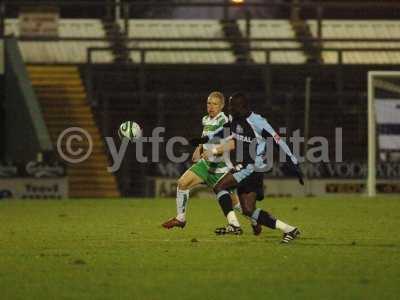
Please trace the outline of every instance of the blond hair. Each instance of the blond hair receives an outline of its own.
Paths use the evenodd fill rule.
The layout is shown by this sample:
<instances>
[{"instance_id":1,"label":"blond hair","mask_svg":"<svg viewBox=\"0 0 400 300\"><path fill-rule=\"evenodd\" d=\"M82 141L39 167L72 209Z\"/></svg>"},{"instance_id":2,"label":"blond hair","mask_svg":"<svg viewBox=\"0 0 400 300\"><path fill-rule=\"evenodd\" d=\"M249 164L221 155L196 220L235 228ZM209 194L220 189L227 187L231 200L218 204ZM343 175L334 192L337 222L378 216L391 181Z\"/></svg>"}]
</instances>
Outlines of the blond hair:
<instances>
[{"instance_id":1,"label":"blond hair","mask_svg":"<svg viewBox=\"0 0 400 300\"><path fill-rule=\"evenodd\" d=\"M224 93L222 93L218 91L214 91L209 94L208 98L216 98L220 100L222 106L226 105L225 104L225 98L223 94Z\"/></svg>"}]
</instances>

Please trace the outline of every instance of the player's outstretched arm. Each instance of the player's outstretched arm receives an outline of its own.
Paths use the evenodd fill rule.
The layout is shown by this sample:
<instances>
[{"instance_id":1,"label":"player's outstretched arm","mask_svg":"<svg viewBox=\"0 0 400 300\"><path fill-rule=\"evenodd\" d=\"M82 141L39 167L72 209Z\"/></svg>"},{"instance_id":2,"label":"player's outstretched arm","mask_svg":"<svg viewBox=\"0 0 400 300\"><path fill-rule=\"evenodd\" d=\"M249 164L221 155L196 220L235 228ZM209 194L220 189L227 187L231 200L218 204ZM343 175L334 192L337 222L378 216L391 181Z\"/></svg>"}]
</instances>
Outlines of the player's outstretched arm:
<instances>
[{"instance_id":1,"label":"player's outstretched arm","mask_svg":"<svg viewBox=\"0 0 400 300\"><path fill-rule=\"evenodd\" d=\"M215 138L224 138L224 135L225 137L227 129L229 132L230 124L231 123L225 123L223 127L221 127L215 131L210 133L207 135L200 138L194 138L189 140L189 143L193 146L197 146L201 144L205 144L209 142L211 140Z\"/></svg>"},{"instance_id":2,"label":"player's outstretched arm","mask_svg":"<svg viewBox=\"0 0 400 300\"><path fill-rule=\"evenodd\" d=\"M273 137L275 143L285 152L287 157L289 157L289 160L287 160L288 168L288 173L297 177L301 185L304 185L303 174L299 166L297 158L293 154L288 146L285 141L280 138L280 137L268 122L264 118L260 118L259 124L261 131L261 136L265 139L271 136Z\"/></svg>"},{"instance_id":3,"label":"player's outstretched arm","mask_svg":"<svg viewBox=\"0 0 400 300\"><path fill-rule=\"evenodd\" d=\"M274 141L286 154L294 164L298 164L298 160L297 159L293 154L288 146L285 141L280 138L280 137L272 127L264 118L260 118L260 120L257 124L261 132L261 136L265 139L267 139L271 136L272 136Z\"/></svg>"}]
</instances>

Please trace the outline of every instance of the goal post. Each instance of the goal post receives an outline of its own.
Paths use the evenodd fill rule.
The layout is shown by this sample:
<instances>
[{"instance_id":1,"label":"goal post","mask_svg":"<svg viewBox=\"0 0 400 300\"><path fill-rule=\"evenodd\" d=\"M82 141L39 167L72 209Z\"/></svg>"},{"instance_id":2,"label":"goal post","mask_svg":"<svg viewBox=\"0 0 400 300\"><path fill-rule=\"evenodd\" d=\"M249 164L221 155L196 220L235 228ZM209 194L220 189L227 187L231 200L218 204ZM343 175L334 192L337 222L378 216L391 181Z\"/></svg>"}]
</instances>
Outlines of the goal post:
<instances>
[{"instance_id":1,"label":"goal post","mask_svg":"<svg viewBox=\"0 0 400 300\"><path fill-rule=\"evenodd\" d=\"M400 81L400 71L368 71L368 106L367 110L368 118L368 164L367 187L367 195L373 198L376 194L376 178L377 152L376 148L377 142L376 135L377 137L376 122L377 122L376 115L376 89L378 88L393 94L397 94L400 102L400 84L395 82L391 82L391 79L396 79Z\"/></svg>"}]
</instances>

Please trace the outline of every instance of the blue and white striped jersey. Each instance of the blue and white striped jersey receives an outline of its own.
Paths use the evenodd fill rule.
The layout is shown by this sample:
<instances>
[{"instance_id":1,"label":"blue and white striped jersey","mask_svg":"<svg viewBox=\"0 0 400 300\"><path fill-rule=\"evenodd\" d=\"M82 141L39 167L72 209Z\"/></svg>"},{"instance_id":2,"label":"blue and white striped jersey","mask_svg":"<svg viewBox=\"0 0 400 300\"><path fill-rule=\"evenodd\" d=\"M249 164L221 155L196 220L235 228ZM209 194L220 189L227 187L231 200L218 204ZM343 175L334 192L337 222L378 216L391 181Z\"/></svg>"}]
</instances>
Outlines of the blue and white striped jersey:
<instances>
[{"instance_id":1,"label":"blue and white striped jersey","mask_svg":"<svg viewBox=\"0 0 400 300\"><path fill-rule=\"evenodd\" d=\"M236 142L236 150L235 161L244 165L252 164L257 168L265 168L266 166L265 162L267 147L267 138L272 137L275 143L279 145L282 150L289 156L293 163L297 165L297 160L290 150L286 143L282 140L265 118L258 114L251 112L249 116L245 117L233 118L230 115L229 133ZM221 129L207 136L211 139L217 136L221 136L224 134L223 129Z\"/></svg>"}]
</instances>

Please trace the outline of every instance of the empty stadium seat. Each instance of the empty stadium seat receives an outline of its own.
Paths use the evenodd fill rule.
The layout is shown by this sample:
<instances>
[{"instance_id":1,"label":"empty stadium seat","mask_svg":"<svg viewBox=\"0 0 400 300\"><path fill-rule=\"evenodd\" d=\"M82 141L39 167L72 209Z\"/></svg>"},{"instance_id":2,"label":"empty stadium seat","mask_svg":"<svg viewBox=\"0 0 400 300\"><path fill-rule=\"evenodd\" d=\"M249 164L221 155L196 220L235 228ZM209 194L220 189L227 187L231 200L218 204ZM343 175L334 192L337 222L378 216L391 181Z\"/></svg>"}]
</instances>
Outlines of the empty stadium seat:
<instances>
[{"instance_id":1,"label":"empty stadium seat","mask_svg":"<svg viewBox=\"0 0 400 300\"><path fill-rule=\"evenodd\" d=\"M385 21L369 20L357 21L335 20L323 20L322 33L323 38L400 38L400 22L396 21ZM400 63L400 52L379 51L379 52L372 51L368 52L343 52L343 63L352 64L396 64ZM400 42L324 42L324 48L381 48L385 47L390 48L400 48ZM338 55L334 52L323 52L323 58L325 63L334 64L338 62ZM317 37L317 21L308 21L312 34Z\"/></svg>"},{"instance_id":2,"label":"empty stadium seat","mask_svg":"<svg viewBox=\"0 0 400 300\"><path fill-rule=\"evenodd\" d=\"M167 20L129 20L129 38L222 38L223 34L221 26L218 21L206 20L185 21ZM235 58L231 50L225 51L213 51L169 51L165 52L159 51L146 52L146 63L233 63ZM176 42L170 41L164 42L150 41L148 42L141 41L137 42L130 42L129 46L147 48L155 47L166 48L225 48L230 49L229 42L206 42L202 41L188 42ZM140 62L140 56L138 52L132 52L131 57L134 62Z\"/></svg>"},{"instance_id":3,"label":"empty stadium seat","mask_svg":"<svg viewBox=\"0 0 400 300\"><path fill-rule=\"evenodd\" d=\"M295 34L288 20L253 20L250 22L251 26L251 38L295 38ZM272 52L269 60L273 63L292 64L300 64L305 62L306 58L303 52L301 50L297 51L286 51ZM266 41L264 42L252 42L251 47L254 48L301 48L301 44L295 41L293 42ZM252 57L256 63L265 63L266 60L264 51L252 51ZM246 24L245 20L238 20L239 27L244 37L245 36L246 28Z\"/></svg>"},{"instance_id":4,"label":"empty stadium seat","mask_svg":"<svg viewBox=\"0 0 400 300\"><path fill-rule=\"evenodd\" d=\"M41 42L21 41L19 44L25 61L29 63L85 63L87 59L87 49L90 47L109 47L109 43L105 41L69 41ZM105 38L105 33L101 21L97 20L79 19L61 19L59 22L59 37L78 37ZM18 19L7 19L5 23L6 30L6 34L12 34L18 37L19 33ZM96 52L93 56L93 62L100 63L106 63L114 61L112 53L108 52Z\"/></svg>"}]
</instances>

